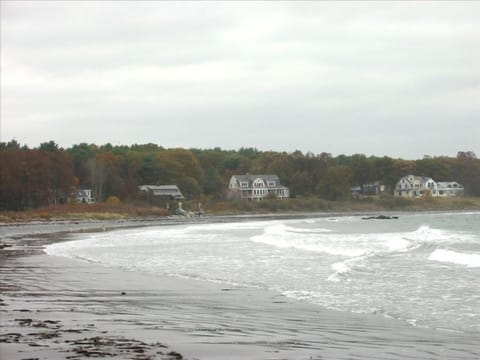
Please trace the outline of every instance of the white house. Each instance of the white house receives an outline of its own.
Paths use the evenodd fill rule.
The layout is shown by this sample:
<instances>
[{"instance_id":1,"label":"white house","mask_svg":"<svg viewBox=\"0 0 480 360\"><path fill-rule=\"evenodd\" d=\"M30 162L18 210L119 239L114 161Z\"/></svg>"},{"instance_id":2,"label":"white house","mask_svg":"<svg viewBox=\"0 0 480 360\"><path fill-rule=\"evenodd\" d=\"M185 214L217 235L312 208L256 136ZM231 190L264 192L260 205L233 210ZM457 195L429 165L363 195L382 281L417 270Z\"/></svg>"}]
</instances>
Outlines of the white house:
<instances>
[{"instance_id":1,"label":"white house","mask_svg":"<svg viewBox=\"0 0 480 360\"><path fill-rule=\"evenodd\" d=\"M258 200L269 197L280 198L280 199L289 197L289 188L280 184L280 181L277 175L233 175L230 180L229 185L229 198L236 198L254 200Z\"/></svg>"},{"instance_id":2,"label":"white house","mask_svg":"<svg viewBox=\"0 0 480 360\"><path fill-rule=\"evenodd\" d=\"M464 191L464 187L460 184L457 182L437 182L438 195L439 197L456 196L462 196Z\"/></svg>"},{"instance_id":3,"label":"white house","mask_svg":"<svg viewBox=\"0 0 480 360\"><path fill-rule=\"evenodd\" d=\"M402 197L420 197L425 195L429 193L433 196L438 196L438 189L437 184L432 178L428 177L424 177L412 175L408 175L403 177L398 181L394 190L394 195Z\"/></svg>"},{"instance_id":4,"label":"white house","mask_svg":"<svg viewBox=\"0 0 480 360\"><path fill-rule=\"evenodd\" d=\"M89 204L94 202L94 200L92 196L92 190L88 188L86 188L78 187L77 189L76 187L74 194L75 200L81 203L85 203Z\"/></svg>"}]
</instances>

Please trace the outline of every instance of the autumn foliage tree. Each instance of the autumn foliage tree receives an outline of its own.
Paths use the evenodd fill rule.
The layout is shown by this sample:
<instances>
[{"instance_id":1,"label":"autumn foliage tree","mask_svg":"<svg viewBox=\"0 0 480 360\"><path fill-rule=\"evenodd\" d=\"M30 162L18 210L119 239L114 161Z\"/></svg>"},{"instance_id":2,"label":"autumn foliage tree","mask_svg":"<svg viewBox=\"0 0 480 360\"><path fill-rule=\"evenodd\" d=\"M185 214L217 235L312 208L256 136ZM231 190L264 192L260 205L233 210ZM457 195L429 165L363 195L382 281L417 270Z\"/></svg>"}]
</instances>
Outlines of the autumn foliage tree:
<instances>
[{"instance_id":1,"label":"autumn foliage tree","mask_svg":"<svg viewBox=\"0 0 480 360\"><path fill-rule=\"evenodd\" d=\"M352 175L352 169L346 166L333 166L327 169L325 176L321 180L318 185L317 190L320 196L325 199L335 201L349 198L350 194L350 182Z\"/></svg>"},{"instance_id":2,"label":"autumn foliage tree","mask_svg":"<svg viewBox=\"0 0 480 360\"><path fill-rule=\"evenodd\" d=\"M72 163L67 154L56 146L52 147L43 146L45 150L7 147L2 146L0 152L0 163L1 167L0 176L0 207L4 209L15 210L22 210L29 207L36 207L63 202L70 196L75 179L74 179Z\"/></svg>"},{"instance_id":3,"label":"autumn foliage tree","mask_svg":"<svg viewBox=\"0 0 480 360\"><path fill-rule=\"evenodd\" d=\"M238 150L208 149L166 149L156 144L113 145L109 144L101 145L82 143L63 150L53 141L43 143L37 148L31 149L13 140L7 143L0 143L0 209L21 210L65 201L76 185L92 189L96 201L103 201L111 197L117 197L121 202L136 199L139 185L178 185L184 195L188 198L207 196L217 198L223 198L231 176L235 174L275 174L280 177L281 183L289 187L292 196L317 197L335 201L350 198L350 187L376 181L386 185L387 191L392 192L398 179L408 174L428 176L437 181L457 181L464 185L466 195L480 196L480 160L471 152L459 152L458 157L428 157L418 160L406 160L387 157L366 156L362 154L332 156L328 153L315 154L298 151L290 152L260 151L254 148L242 148Z\"/></svg>"}]
</instances>

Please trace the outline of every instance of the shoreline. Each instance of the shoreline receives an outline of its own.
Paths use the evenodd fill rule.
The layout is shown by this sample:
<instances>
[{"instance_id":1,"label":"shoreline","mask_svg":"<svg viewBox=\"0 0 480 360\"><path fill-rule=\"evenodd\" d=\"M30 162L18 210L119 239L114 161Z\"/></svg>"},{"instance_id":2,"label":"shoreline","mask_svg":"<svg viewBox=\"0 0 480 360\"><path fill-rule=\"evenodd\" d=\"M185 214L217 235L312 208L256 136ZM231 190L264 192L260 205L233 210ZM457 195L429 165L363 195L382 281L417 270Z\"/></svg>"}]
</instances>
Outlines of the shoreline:
<instances>
[{"instance_id":1,"label":"shoreline","mask_svg":"<svg viewBox=\"0 0 480 360\"><path fill-rule=\"evenodd\" d=\"M442 209L440 210L400 210L370 211L310 212L297 212L226 214L222 215L184 216L148 217L142 217L108 220L86 219L65 219L61 218L49 220L37 220L13 222L0 222L0 250L3 241L7 240L9 245L15 244L15 241L25 237L47 235L61 233L108 231L123 228L129 228L153 226L163 226L208 223L236 222L243 221L272 220L301 219L308 218L362 216L376 216L380 215L399 216L403 214L422 213L430 214L455 213L463 213L480 212L480 209L476 209L448 210Z\"/></svg>"},{"instance_id":2,"label":"shoreline","mask_svg":"<svg viewBox=\"0 0 480 360\"><path fill-rule=\"evenodd\" d=\"M3 240L13 241L13 245L0 250L2 283L1 288L1 356L10 359L83 357L85 349L115 358L202 359L264 359L353 358L368 359L375 357L388 359L423 358L475 359L480 357L480 343L475 334L455 333L409 326L396 320L365 314L355 314L325 309L315 305L291 299L269 290L231 286L190 279L173 278L109 268L76 260L46 255L42 249L45 244L68 240L70 233L101 231L132 227L233 221L270 220L269 215L259 216L225 216L192 221L177 221L173 219L158 221L91 222L78 224L72 230L70 223L52 224L47 229L38 224L24 225L23 231L6 234L1 226ZM274 214L273 219L298 218L299 214ZM363 216L368 214L339 214L325 213L325 217L352 216ZM319 213L307 213L303 217L321 217ZM40 227L41 231L52 230L48 233L31 232Z\"/></svg>"}]
</instances>

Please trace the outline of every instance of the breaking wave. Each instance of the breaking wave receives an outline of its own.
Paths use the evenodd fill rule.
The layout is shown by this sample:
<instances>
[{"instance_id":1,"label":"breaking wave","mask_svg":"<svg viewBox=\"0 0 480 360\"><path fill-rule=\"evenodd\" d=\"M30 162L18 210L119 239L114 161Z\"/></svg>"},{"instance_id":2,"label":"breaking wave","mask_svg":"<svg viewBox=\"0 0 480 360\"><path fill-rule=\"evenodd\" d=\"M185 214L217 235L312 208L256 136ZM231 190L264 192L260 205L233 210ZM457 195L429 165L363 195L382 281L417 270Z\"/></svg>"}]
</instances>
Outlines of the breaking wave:
<instances>
[{"instance_id":1,"label":"breaking wave","mask_svg":"<svg viewBox=\"0 0 480 360\"><path fill-rule=\"evenodd\" d=\"M442 246L468 242L475 239L472 234L436 229L425 225L421 226L414 231L391 233L336 233L332 230L319 228L314 230L291 227L281 223L276 223L265 227L262 234L251 236L250 241L282 249L291 249L319 253L323 253L341 257L329 267L334 271L326 280L336 282L343 280L350 280L350 273L361 268L364 272L368 267L369 260L376 257L400 256L402 254L413 252L417 250L437 248ZM458 253L442 250L436 250L428 259L439 261L447 261L472 267L480 266L480 255Z\"/></svg>"},{"instance_id":2,"label":"breaking wave","mask_svg":"<svg viewBox=\"0 0 480 360\"><path fill-rule=\"evenodd\" d=\"M287 226L283 224L276 224L265 228L263 234L250 237L251 241L280 248L291 248L314 252L321 252L333 255L358 256L365 254L364 250L354 247L340 246L333 244L329 245L328 239L336 235L324 235L330 233L332 230L319 228L314 230L295 228Z\"/></svg>"},{"instance_id":3,"label":"breaking wave","mask_svg":"<svg viewBox=\"0 0 480 360\"><path fill-rule=\"evenodd\" d=\"M463 265L469 267L480 267L480 254L462 253L450 250L438 249L431 253L428 259L433 261L451 263L459 265Z\"/></svg>"}]
</instances>

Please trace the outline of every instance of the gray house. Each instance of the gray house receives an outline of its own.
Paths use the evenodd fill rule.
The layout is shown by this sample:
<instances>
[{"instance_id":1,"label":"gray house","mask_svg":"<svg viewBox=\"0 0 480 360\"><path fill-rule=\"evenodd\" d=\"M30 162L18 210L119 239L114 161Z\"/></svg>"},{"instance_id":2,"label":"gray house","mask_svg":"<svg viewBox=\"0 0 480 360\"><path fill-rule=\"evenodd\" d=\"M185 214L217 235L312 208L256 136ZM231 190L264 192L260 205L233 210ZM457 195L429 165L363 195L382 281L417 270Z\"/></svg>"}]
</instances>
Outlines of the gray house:
<instances>
[{"instance_id":1,"label":"gray house","mask_svg":"<svg viewBox=\"0 0 480 360\"><path fill-rule=\"evenodd\" d=\"M170 205L170 201L177 201L185 198L184 197L177 185L143 185L138 187L139 191L139 196L149 204L160 205L165 205L168 209Z\"/></svg>"},{"instance_id":2,"label":"gray house","mask_svg":"<svg viewBox=\"0 0 480 360\"><path fill-rule=\"evenodd\" d=\"M384 193L386 190L385 185L381 184L379 180L374 182L368 183L351 187L350 190L351 188L352 195L357 197L364 196L378 195Z\"/></svg>"},{"instance_id":3,"label":"gray house","mask_svg":"<svg viewBox=\"0 0 480 360\"><path fill-rule=\"evenodd\" d=\"M229 185L229 198L234 198L254 200L259 200L270 197L275 198L289 198L289 188L280 184L279 176L275 175L248 175L233 175L230 180Z\"/></svg>"}]
</instances>

